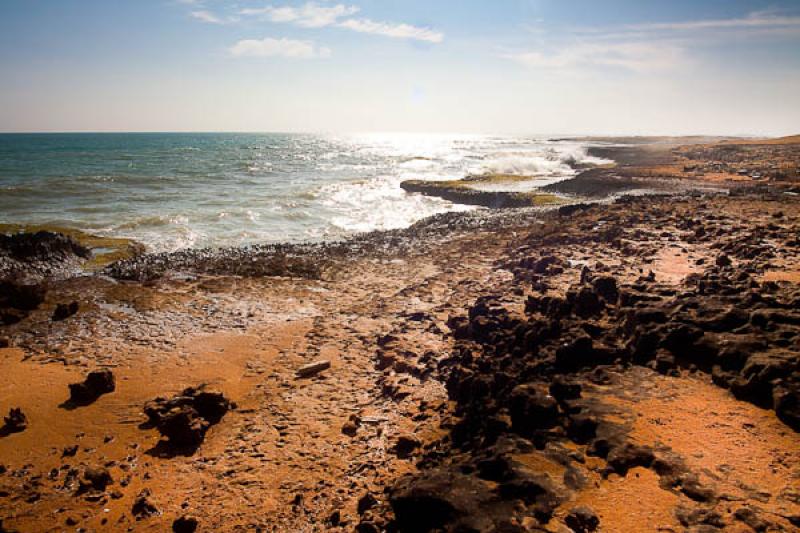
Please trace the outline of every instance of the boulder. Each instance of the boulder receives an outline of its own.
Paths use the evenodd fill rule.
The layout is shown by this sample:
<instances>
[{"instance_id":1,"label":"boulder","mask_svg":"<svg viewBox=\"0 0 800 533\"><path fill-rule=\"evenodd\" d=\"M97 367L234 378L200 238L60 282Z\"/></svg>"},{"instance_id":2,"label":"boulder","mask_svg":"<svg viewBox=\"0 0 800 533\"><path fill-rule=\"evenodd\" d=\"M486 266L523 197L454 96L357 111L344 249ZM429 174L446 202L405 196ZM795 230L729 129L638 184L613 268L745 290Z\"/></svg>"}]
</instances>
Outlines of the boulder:
<instances>
[{"instance_id":1,"label":"boulder","mask_svg":"<svg viewBox=\"0 0 800 533\"><path fill-rule=\"evenodd\" d=\"M80 485L79 492L85 492L89 490L94 490L104 492L107 486L113 483L113 479L110 473L106 468L101 467L99 468L87 468L84 473L83 480Z\"/></svg>"},{"instance_id":2,"label":"boulder","mask_svg":"<svg viewBox=\"0 0 800 533\"><path fill-rule=\"evenodd\" d=\"M69 385L70 393L70 402L79 405L88 405L98 399L101 395L113 392L115 389L115 378L111 370L106 369L94 371L89 373L83 382L71 384Z\"/></svg>"},{"instance_id":3,"label":"boulder","mask_svg":"<svg viewBox=\"0 0 800 533\"><path fill-rule=\"evenodd\" d=\"M434 531L493 531L493 521L491 516L482 509L495 499L487 486L478 479L463 474L455 470L441 468L427 471L417 477L405 478L395 485L388 493L390 504L394 512L397 530L404 532L424 533Z\"/></svg>"},{"instance_id":4,"label":"boulder","mask_svg":"<svg viewBox=\"0 0 800 533\"><path fill-rule=\"evenodd\" d=\"M0 308L11 308L24 311L31 311L37 309L42 302L43 304L46 294L46 290L43 286L34 284L20 284L10 281L0 281Z\"/></svg>"},{"instance_id":5,"label":"boulder","mask_svg":"<svg viewBox=\"0 0 800 533\"><path fill-rule=\"evenodd\" d=\"M54 311L51 319L54 321L61 321L74 315L79 311L79 305L77 301L73 301L72 303L66 304L59 303Z\"/></svg>"},{"instance_id":6,"label":"boulder","mask_svg":"<svg viewBox=\"0 0 800 533\"><path fill-rule=\"evenodd\" d=\"M510 412L513 431L523 436L530 436L538 430L553 428L557 423L559 415L558 404L552 396L543 392L535 384L524 384L516 387L512 390L510 397Z\"/></svg>"},{"instance_id":7,"label":"boulder","mask_svg":"<svg viewBox=\"0 0 800 533\"><path fill-rule=\"evenodd\" d=\"M197 529L198 525L198 521L195 517L183 516L174 520L172 526L172 531L175 533L194 533Z\"/></svg>"},{"instance_id":8,"label":"boulder","mask_svg":"<svg viewBox=\"0 0 800 533\"><path fill-rule=\"evenodd\" d=\"M779 419L792 428L795 432L800 432L800 384L796 383L784 383L773 388L773 406Z\"/></svg>"},{"instance_id":9,"label":"boulder","mask_svg":"<svg viewBox=\"0 0 800 533\"><path fill-rule=\"evenodd\" d=\"M155 426L162 435L167 438L170 445L181 448L195 448L201 444L208 430L212 425L217 424L228 411L235 407L222 393L207 391L202 387L185 389L182 393L170 399L158 398L145 404L144 410L151 424Z\"/></svg>"},{"instance_id":10,"label":"boulder","mask_svg":"<svg viewBox=\"0 0 800 533\"><path fill-rule=\"evenodd\" d=\"M572 508L565 518L565 524L573 531L577 533L582 533L596 531L600 523L599 519L592 509L585 506L583 506Z\"/></svg>"},{"instance_id":11,"label":"boulder","mask_svg":"<svg viewBox=\"0 0 800 533\"><path fill-rule=\"evenodd\" d=\"M619 295L619 291L616 278L609 276L602 276L594 279L592 283L595 293L602 298L607 303L614 304L618 301Z\"/></svg>"},{"instance_id":12,"label":"boulder","mask_svg":"<svg viewBox=\"0 0 800 533\"><path fill-rule=\"evenodd\" d=\"M588 366L594 366L599 363L594 358L595 353L592 339L587 335L582 335L575 339L565 343L556 350L556 364L560 369L572 371Z\"/></svg>"},{"instance_id":13,"label":"boulder","mask_svg":"<svg viewBox=\"0 0 800 533\"><path fill-rule=\"evenodd\" d=\"M587 318L599 315L605 307L604 303L590 287L583 287L576 293L568 293L568 300L573 306L576 315L582 318Z\"/></svg>"},{"instance_id":14,"label":"boulder","mask_svg":"<svg viewBox=\"0 0 800 533\"><path fill-rule=\"evenodd\" d=\"M655 457L653 451L650 447L637 445L630 443L627 443L611 448L606 458L609 470L622 476L626 475L629 469L636 467L649 467L653 462Z\"/></svg>"}]
</instances>

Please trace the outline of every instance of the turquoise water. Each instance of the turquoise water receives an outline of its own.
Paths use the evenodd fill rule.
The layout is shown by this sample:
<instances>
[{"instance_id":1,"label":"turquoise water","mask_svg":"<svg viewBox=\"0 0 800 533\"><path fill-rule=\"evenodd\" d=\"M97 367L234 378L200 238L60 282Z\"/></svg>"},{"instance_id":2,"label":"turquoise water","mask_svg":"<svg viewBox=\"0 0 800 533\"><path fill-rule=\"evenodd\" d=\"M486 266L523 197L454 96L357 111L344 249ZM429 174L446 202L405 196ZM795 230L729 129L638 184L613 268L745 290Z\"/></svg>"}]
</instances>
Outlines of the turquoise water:
<instances>
[{"instance_id":1,"label":"turquoise water","mask_svg":"<svg viewBox=\"0 0 800 533\"><path fill-rule=\"evenodd\" d=\"M260 242L312 240L343 237L357 232L405 227L426 216L447 211L468 209L442 200L407 194L398 186L403 179L457 179L474 173L505 172L536 176L548 182L573 175L568 163L587 159L582 145L525 138L443 135L381 135L221 134L107 133L101 134L0 134L0 223L41 223L72 227L104 235L133 237L155 252L190 247L235 245Z\"/></svg>"}]
</instances>

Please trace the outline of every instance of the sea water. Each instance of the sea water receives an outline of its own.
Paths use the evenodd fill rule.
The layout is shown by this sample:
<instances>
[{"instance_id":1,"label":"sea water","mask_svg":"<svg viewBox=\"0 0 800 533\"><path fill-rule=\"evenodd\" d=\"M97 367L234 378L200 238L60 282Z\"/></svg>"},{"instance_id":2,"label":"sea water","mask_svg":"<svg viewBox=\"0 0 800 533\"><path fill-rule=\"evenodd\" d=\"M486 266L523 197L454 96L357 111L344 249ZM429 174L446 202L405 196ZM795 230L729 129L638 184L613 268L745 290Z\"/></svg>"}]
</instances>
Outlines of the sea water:
<instances>
[{"instance_id":1,"label":"sea water","mask_svg":"<svg viewBox=\"0 0 800 533\"><path fill-rule=\"evenodd\" d=\"M531 176L530 186L538 186L574 176L573 163L593 162L582 143L530 137L392 134L343 135L256 133L67 133L59 134L0 134L0 223L43 224L75 228L102 235L134 238L153 251L166 251L192 247L227 246L266 242L335 239L370 230L402 228L433 214L472 208L432 197L406 193L399 186L404 179L447 180L488 173L502 173Z\"/></svg>"}]
</instances>

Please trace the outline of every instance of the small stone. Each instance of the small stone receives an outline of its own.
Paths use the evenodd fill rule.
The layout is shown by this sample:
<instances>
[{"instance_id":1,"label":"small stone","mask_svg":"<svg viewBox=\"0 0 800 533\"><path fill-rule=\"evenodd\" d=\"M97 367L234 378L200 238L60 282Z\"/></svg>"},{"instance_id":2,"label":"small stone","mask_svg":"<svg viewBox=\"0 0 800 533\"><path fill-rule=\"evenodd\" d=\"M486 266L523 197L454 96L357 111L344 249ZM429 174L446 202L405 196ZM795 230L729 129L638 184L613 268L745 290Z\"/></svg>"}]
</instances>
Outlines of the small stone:
<instances>
[{"instance_id":1,"label":"small stone","mask_svg":"<svg viewBox=\"0 0 800 533\"><path fill-rule=\"evenodd\" d=\"M79 305L77 301L72 302L68 304L59 303L56 308L52 316L52 321L61 321L74 315L79 311Z\"/></svg>"},{"instance_id":2,"label":"small stone","mask_svg":"<svg viewBox=\"0 0 800 533\"><path fill-rule=\"evenodd\" d=\"M136 520L140 520L158 514L158 509L149 499L151 493L148 489L144 489L136 498L132 506L132 513Z\"/></svg>"},{"instance_id":3,"label":"small stone","mask_svg":"<svg viewBox=\"0 0 800 533\"><path fill-rule=\"evenodd\" d=\"M9 415L4 418L5 425L3 429L9 433L15 433L23 431L27 428L28 423L27 418L20 408L13 408L9 410Z\"/></svg>"},{"instance_id":4,"label":"small stone","mask_svg":"<svg viewBox=\"0 0 800 533\"><path fill-rule=\"evenodd\" d=\"M370 493L368 492L358 500L357 509L359 515L363 514L374 507L380 502Z\"/></svg>"},{"instance_id":5,"label":"small stone","mask_svg":"<svg viewBox=\"0 0 800 533\"><path fill-rule=\"evenodd\" d=\"M84 473L84 477L85 483L81 483L81 492L84 492L90 488L99 491L105 491L106 487L113 482L110 472L105 468L89 468Z\"/></svg>"},{"instance_id":6,"label":"small stone","mask_svg":"<svg viewBox=\"0 0 800 533\"><path fill-rule=\"evenodd\" d=\"M297 378L307 378L315 375L324 370L329 369L331 365L330 361L326 360L321 360L303 366L299 368L296 372Z\"/></svg>"},{"instance_id":7,"label":"small stone","mask_svg":"<svg viewBox=\"0 0 800 533\"><path fill-rule=\"evenodd\" d=\"M77 453L79 446L77 445L71 445L73 446L68 446L63 449L62 452L62 457L74 457Z\"/></svg>"},{"instance_id":8,"label":"small stone","mask_svg":"<svg viewBox=\"0 0 800 533\"><path fill-rule=\"evenodd\" d=\"M193 517L184 516L174 520L172 525L172 529L174 533L194 533L198 527L198 523L197 519Z\"/></svg>"},{"instance_id":9,"label":"small stone","mask_svg":"<svg viewBox=\"0 0 800 533\"><path fill-rule=\"evenodd\" d=\"M399 458L407 458L411 456L415 450L421 446L421 441L412 435L401 435L398 440L395 446L395 452Z\"/></svg>"},{"instance_id":10,"label":"small stone","mask_svg":"<svg viewBox=\"0 0 800 533\"><path fill-rule=\"evenodd\" d=\"M361 423L360 418L356 415L351 415L346 423L343 425L341 430L343 434L351 437L355 436Z\"/></svg>"}]
</instances>

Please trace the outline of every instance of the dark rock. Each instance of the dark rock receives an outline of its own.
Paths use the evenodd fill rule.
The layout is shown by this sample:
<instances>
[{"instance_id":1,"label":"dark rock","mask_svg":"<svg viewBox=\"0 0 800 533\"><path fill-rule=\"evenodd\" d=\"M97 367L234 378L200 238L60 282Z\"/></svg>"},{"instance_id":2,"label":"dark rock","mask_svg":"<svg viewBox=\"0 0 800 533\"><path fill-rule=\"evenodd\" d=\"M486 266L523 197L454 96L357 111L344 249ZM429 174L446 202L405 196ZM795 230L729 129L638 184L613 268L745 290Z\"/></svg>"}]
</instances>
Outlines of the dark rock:
<instances>
[{"instance_id":1,"label":"dark rock","mask_svg":"<svg viewBox=\"0 0 800 533\"><path fill-rule=\"evenodd\" d=\"M622 476L626 475L629 469L635 467L649 467L653 462L654 458L654 454L652 449L646 446L641 446L629 443L626 443L621 446L615 446L609 452L606 459L610 470Z\"/></svg>"},{"instance_id":2,"label":"dark rock","mask_svg":"<svg viewBox=\"0 0 800 533\"><path fill-rule=\"evenodd\" d=\"M113 479L109 471L105 468L87 468L84 473L84 482L81 483L81 490L78 492L84 492L90 489L93 489L99 491L105 491L107 486L113 483Z\"/></svg>"},{"instance_id":3,"label":"dark rock","mask_svg":"<svg viewBox=\"0 0 800 533\"><path fill-rule=\"evenodd\" d=\"M352 414L349 418L347 422L343 425L341 429L342 433L353 438L356 434L361 424L361 420L358 415Z\"/></svg>"},{"instance_id":4,"label":"dark rock","mask_svg":"<svg viewBox=\"0 0 800 533\"><path fill-rule=\"evenodd\" d=\"M573 532L580 533L595 531L599 527L600 521L599 519L592 509L584 506L579 506L571 510L565 518L565 523Z\"/></svg>"},{"instance_id":5,"label":"dark rock","mask_svg":"<svg viewBox=\"0 0 800 533\"><path fill-rule=\"evenodd\" d=\"M787 383L777 386L773 390L773 406L779 419L781 420L795 431L800 432L800 384L796 383L792 384Z\"/></svg>"},{"instance_id":6,"label":"dark rock","mask_svg":"<svg viewBox=\"0 0 800 533\"><path fill-rule=\"evenodd\" d=\"M522 500L538 520L545 523L549 521L555 508L560 504L563 498L553 483L547 475L519 470L512 479L500 484L498 491L502 498L508 500Z\"/></svg>"},{"instance_id":7,"label":"dark rock","mask_svg":"<svg viewBox=\"0 0 800 533\"><path fill-rule=\"evenodd\" d=\"M484 459L479 460L476 466L479 477L486 480L498 482L511 479L516 475L515 470L515 466L509 457L503 454L496 454Z\"/></svg>"},{"instance_id":8,"label":"dark rock","mask_svg":"<svg viewBox=\"0 0 800 533\"><path fill-rule=\"evenodd\" d=\"M757 353L750 356L740 374L731 384L731 390L737 398L753 402L759 405L772 407L774 403L773 394L773 381L780 379L798 369L800 362L793 352L783 351L773 351L768 353Z\"/></svg>"},{"instance_id":9,"label":"dark rock","mask_svg":"<svg viewBox=\"0 0 800 533\"><path fill-rule=\"evenodd\" d=\"M580 384L568 382L564 377L558 376L553 379L550 384L549 389L550 394L558 401L569 400L580 398L582 388Z\"/></svg>"},{"instance_id":10,"label":"dark rock","mask_svg":"<svg viewBox=\"0 0 800 533\"><path fill-rule=\"evenodd\" d=\"M111 370L107 369L89 372L84 382L71 384L69 385L70 393L70 401L77 405L87 405L98 399L101 395L115 391L115 379Z\"/></svg>"},{"instance_id":11,"label":"dark rock","mask_svg":"<svg viewBox=\"0 0 800 533\"><path fill-rule=\"evenodd\" d=\"M149 489L145 489L139 493L134 501L131 510L133 515L137 521L148 518L157 514L159 514L159 510L150 500L151 493Z\"/></svg>"},{"instance_id":12,"label":"dark rock","mask_svg":"<svg viewBox=\"0 0 800 533\"><path fill-rule=\"evenodd\" d=\"M635 310L631 318L636 325L659 324L667 323L668 318L666 312L662 309L650 307L652 308L644 308Z\"/></svg>"},{"instance_id":13,"label":"dark rock","mask_svg":"<svg viewBox=\"0 0 800 533\"><path fill-rule=\"evenodd\" d=\"M0 308L11 308L26 311L31 311L37 309L42 302L43 304L46 294L46 290L42 285L28 284L19 284L9 281L0 281Z\"/></svg>"},{"instance_id":14,"label":"dark rock","mask_svg":"<svg viewBox=\"0 0 800 533\"><path fill-rule=\"evenodd\" d=\"M677 355L687 357L695 342L703 336L704 332L700 328L686 324L674 323L670 323L666 328L662 343L663 347Z\"/></svg>"},{"instance_id":15,"label":"dark rock","mask_svg":"<svg viewBox=\"0 0 800 533\"><path fill-rule=\"evenodd\" d=\"M770 524L759 517L758 516L752 507L744 507L737 509L734 513L734 517L738 520L744 523L757 532L761 532L769 530Z\"/></svg>"},{"instance_id":16,"label":"dark rock","mask_svg":"<svg viewBox=\"0 0 800 533\"><path fill-rule=\"evenodd\" d=\"M566 370L576 370L588 366L594 366L599 363L595 358L594 346L591 337L584 335L559 347L556 352L556 363L559 368Z\"/></svg>"},{"instance_id":17,"label":"dark rock","mask_svg":"<svg viewBox=\"0 0 800 533\"><path fill-rule=\"evenodd\" d=\"M535 384L524 384L516 387L512 390L510 397L510 412L512 423L512 429L520 435L529 436L537 430L551 428L557 424L559 412L557 403L555 399L539 390Z\"/></svg>"},{"instance_id":18,"label":"dark rock","mask_svg":"<svg viewBox=\"0 0 800 533\"><path fill-rule=\"evenodd\" d=\"M750 314L742 308L732 307L710 317L701 323L702 326L705 330L719 332L732 331L745 325L750 321Z\"/></svg>"},{"instance_id":19,"label":"dark rock","mask_svg":"<svg viewBox=\"0 0 800 533\"><path fill-rule=\"evenodd\" d=\"M198 527L198 523L197 519L193 517L184 516L180 517L173 521L172 528L173 533L194 533Z\"/></svg>"},{"instance_id":20,"label":"dark rock","mask_svg":"<svg viewBox=\"0 0 800 533\"><path fill-rule=\"evenodd\" d=\"M355 527L356 533L381 533L381 529L371 520L363 520Z\"/></svg>"},{"instance_id":21,"label":"dark rock","mask_svg":"<svg viewBox=\"0 0 800 533\"><path fill-rule=\"evenodd\" d=\"M74 315L79 311L79 305L77 301L72 302L68 304L59 303L56 308L52 316L52 321L61 321Z\"/></svg>"},{"instance_id":22,"label":"dark rock","mask_svg":"<svg viewBox=\"0 0 800 533\"><path fill-rule=\"evenodd\" d=\"M575 312L579 317L588 318L600 314L605 307L603 303L592 289L588 287L582 287L572 298L572 302Z\"/></svg>"},{"instance_id":23,"label":"dark rock","mask_svg":"<svg viewBox=\"0 0 800 533\"><path fill-rule=\"evenodd\" d=\"M575 442L581 444L585 444L595 438L598 425L597 419L591 415L583 414L571 415L567 423L566 428L567 436Z\"/></svg>"},{"instance_id":24,"label":"dark rock","mask_svg":"<svg viewBox=\"0 0 800 533\"><path fill-rule=\"evenodd\" d=\"M662 352L658 352L654 361L654 369L658 372L662 374L666 374L677 367L676 359L675 356L668 353Z\"/></svg>"},{"instance_id":25,"label":"dark rock","mask_svg":"<svg viewBox=\"0 0 800 533\"><path fill-rule=\"evenodd\" d=\"M209 421L198 415L198 413L192 406L184 405L170 410L162 415L157 427L160 433L169 440L169 444L179 447L195 447L200 445L204 439L204 437L210 426Z\"/></svg>"},{"instance_id":26,"label":"dark rock","mask_svg":"<svg viewBox=\"0 0 800 533\"><path fill-rule=\"evenodd\" d=\"M680 489L685 495L694 500L702 503L713 501L716 496L715 492L712 488L704 486L700 483L698 477L693 474L684 474L680 479Z\"/></svg>"},{"instance_id":27,"label":"dark rock","mask_svg":"<svg viewBox=\"0 0 800 533\"><path fill-rule=\"evenodd\" d=\"M422 443L419 439L412 435L400 435L394 448L394 449L397 456L401 458L409 458L414 452L414 451L420 447Z\"/></svg>"},{"instance_id":28,"label":"dark rock","mask_svg":"<svg viewBox=\"0 0 800 533\"><path fill-rule=\"evenodd\" d=\"M452 531L489 531L493 526L492 516L482 510L495 499L484 483L477 479L452 470L436 469L424 472L421 476L403 479L389 491L389 502L395 514L396 526L400 532L421 533L441 530Z\"/></svg>"},{"instance_id":29,"label":"dark rock","mask_svg":"<svg viewBox=\"0 0 800 533\"><path fill-rule=\"evenodd\" d=\"M60 233L45 231L40 231L35 233L18 233L10 235L0 235L0 250L8 253L16 259L27 261L35 260L42 261L49 261L62 260L72 255L86 259L91 257L91 251L72 238Z\"/></svg>"},{"instance_id":30,"label":"dark rock","mask_svg":"<svg viewBox=\"0 0 800 533\"><path fill-rule=\"evenodd\" d=\"M613 276L602 276L601 277L595 278L592 283L595 293L604 299L607 303L614 304L618 301L619 295L619 291L617 281Z\"/></svg>"},{"instance_id":31,"label":"dark rock","mask_svg":"<svg viewBox=\"0 0 800 533\"><path fill-rule=\"evenodd\" d=\"M359 500L357 504L357 511L359 515L363 514L367 511L378 505L378 501L371 493L367 492Z\"/></svg>"},{"instance_id":32,"label":"dark rock","mask_svg":"<svg viewBox=\"0 0 800 533\"><path fill-rule=\"evenodd\" d=\"M691 527L704 526L718 529L722 529L726 526L721 515L712 509L699 508L689 509L679 505L675 512L676 516L681 524L685 527Z\"/></svg>"},{"instance_id":33,"label":"dark rock","mask_svg":"<svg viewBox=\"0 0 800 533\"><path fill-rule=\"evenodd\" d=\"M170 399L158 398L145 404L144 410L149 420L168 441L170 445L177 447L191 447L195 448L201 444L210 426L217 424L228 411L235 406L221 393L207 391L202 387L185 389L182 393Z\"/></svg>"},{"instance_id":34,"label":"dark rock","mask_svg":"<svg viewBox=\"0 0 800 533\"><path fill-rule=\"evenodd\" d=\"M79 446L77 445L71 445L73 446L68 446L62 449L62 457L73 457L77 454Z\"/></svg>"},{"instance_id":35,"label":"dark rock","mask_svg":"<svg viewBox=\"0 0 800 533\"><path fill-rule=\"evenodd\" d=\"M1 429L9 433L15 433L23 431L27 428L28 423L26 415L22 412L21 408L11 408L8 416L4 417L5 426Z\"/></svg>"},{"instance_id":36,"label":"dark rock","mask_svg":"<svg viewBox=\"0 0 800 533\"><path fill-rule=\"evenodd\" d=\"M720 254L716 259L716 265L720 267L726 267L731 265L732 263L731 259L726 255L724 254Z\"/></svg>"}]
</instances>

